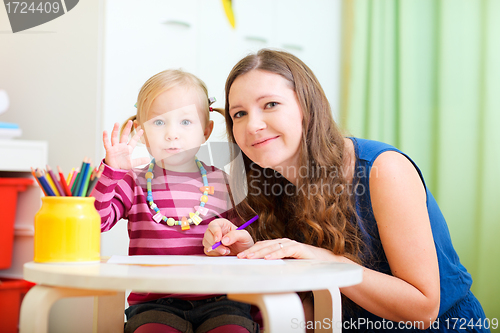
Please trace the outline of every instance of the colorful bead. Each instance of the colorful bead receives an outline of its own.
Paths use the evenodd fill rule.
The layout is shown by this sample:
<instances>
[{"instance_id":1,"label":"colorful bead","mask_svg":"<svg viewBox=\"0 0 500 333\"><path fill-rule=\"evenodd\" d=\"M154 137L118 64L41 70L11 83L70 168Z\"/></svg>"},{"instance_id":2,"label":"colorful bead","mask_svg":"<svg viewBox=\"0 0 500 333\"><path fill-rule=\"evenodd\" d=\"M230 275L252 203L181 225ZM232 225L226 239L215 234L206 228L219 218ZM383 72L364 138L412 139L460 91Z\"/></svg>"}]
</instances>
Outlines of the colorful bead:
<instances>
[{"instance_id":1,"label":"colorful bead","mask_svg":"<svg viewBox=\"0 0 500 333\"><path fill-rule=\"evenodd\" d=\"M181 230L186 231L184 230L189 230L190 228L188 220L187 221L186 217L182 217L181 224Z\"/></svg>"},{"instance_id":2,"label":"colorful bead","mask_svg":"<svg viewBox=\"0 0 500 333\"><path fill-rule=\"evenodd\" d=\"M158 213L153 216L154 221L156 221L157 223L161 223L160 222L162 218L162 214L158 212L156 212Z\"/></svg>"},{"instance_id":3,"label":"colorful bead","mask_svg":"<svg viewBox=\"0 0 500 333\"><path fill-rule=\"evenodd\" d=\"M202 186L204 187L200 187L200 191L204 193L206 195L208 194L213 195L214 193L214 187L212 186ZM205 193L206 192L208 193Z\"/></svg>"},{"instance_id":4,"label":"colorful bead","mask_svg":"<svg viewBox=\"0 0 500 333\"><path fill-rule=\"evenodd\" d=\"M202 220L199 216L194 213L189 213L190 218L193 222L196 225L200 225L198 224L202 222Z\"/></svg>"},{"instance_id":5,"label":"colorful bead","mask_svg":"<svg viewBox=\"0 0 500 333\"><path fill-rule=\"evenodd\" d=\"M199 225L202 221L200 215L204 216L208 213L208 209L204 207L208 200L208 195L214 195L214 187L209 185L206 170L198 159L195 159L196 164L200 170L204 187L200 187L200 190L203 194L200 200L200 206L195 206L195 213L189 213L189 218L182 217L181 221L177 221L173 218L169 218L161 214L160 210L154 202L152 192L152 187L151 183L154 176L153 171L155 164L154 158L149 165L148 171L145 175L147 181L146 186L147 190L147 194L146 198L151 208L155 213L153 220L159 224L162 220L166 222L168 226L173 226L180 225L182 230L190 230L190 224Z\"/></svg>"},{"instance_id":6,"label":"colorful bead","mask_svg":"<svg viewBox=\"0 0 500 333\"><path fill-rule=\"evenodd\" d=\"M204 216L208 213L208 209L204 207L200 206L196 206L194 207L197 212L198 213L202 215L203 216Z\"/></svg>"}]
</instances>

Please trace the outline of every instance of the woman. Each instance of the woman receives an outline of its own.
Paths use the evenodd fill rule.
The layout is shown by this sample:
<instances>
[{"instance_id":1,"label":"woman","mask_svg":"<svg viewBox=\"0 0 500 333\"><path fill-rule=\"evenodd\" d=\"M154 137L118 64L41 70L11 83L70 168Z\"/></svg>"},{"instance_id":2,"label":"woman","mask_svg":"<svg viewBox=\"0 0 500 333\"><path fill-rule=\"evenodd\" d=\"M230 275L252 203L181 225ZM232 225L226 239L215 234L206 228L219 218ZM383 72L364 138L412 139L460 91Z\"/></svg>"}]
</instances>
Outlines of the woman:
<instances>
[{"instance_id":1,"label":"woman","mask_svg":"<svg viewBox=\"0 0 500 333\"><path fill-rule=\"evenodd\" d=\"M243 220L258 214L260 218L249 230L236 230L236 226L222 220L213 220L205 234L204 245L206 249L219 240L224 244L208 254L215 255L237 254L239 258L294 258L328 260L363 266L363 283L340 290L352 302L344 314L344 329L362 331L416 328L437 332L458 330L463 321L474 324L464 327L470 331L487 332L484 326L485 316L480 304L470 291L472 277L460 263L452 244L446 223L418 168L409 157L390 145L374 141L343 137L333 120L329 104L319 83L310 69L293 55L281 51L261 50L256 54L245 57L232 70L226 82L226 101L225 114L229 141L237 143L244 156L248 194L245 201L237 207Z\"/></svg>"}]
</instances>

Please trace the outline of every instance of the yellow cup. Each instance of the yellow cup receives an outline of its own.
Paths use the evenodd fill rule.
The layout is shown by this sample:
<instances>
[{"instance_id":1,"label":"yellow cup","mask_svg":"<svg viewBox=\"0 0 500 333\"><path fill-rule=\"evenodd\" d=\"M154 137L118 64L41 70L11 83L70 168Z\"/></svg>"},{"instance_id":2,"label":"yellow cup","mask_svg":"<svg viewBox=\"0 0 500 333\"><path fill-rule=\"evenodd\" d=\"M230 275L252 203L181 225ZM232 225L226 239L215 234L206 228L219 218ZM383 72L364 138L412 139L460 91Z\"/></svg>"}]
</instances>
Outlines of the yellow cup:
<instances>
[{"instance_id":1,"label":"yellow cup","mask_svg":"<svg viewBox=\"0 0 500 333\"><path fill-rule=\"evenodd\" d=\"M45 263L61 263L98 262L100 259L100 216L94 206L95 197L42 197L42 206L35 216L34 257L34 262Z\"/></svg>"}]
</instances>

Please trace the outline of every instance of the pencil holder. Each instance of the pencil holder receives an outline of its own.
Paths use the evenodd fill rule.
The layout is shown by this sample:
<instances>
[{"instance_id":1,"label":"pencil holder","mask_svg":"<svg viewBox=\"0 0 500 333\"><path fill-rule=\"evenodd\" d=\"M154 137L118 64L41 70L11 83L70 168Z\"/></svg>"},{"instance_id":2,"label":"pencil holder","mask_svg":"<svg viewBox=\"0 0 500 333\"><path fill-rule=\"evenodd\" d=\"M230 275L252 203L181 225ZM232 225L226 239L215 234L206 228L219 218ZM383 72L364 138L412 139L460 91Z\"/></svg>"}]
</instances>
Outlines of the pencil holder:
<instances>
[{"instance_id":1,"label":"pencil holder","mask_svg":"<svg viewBox=\"0 0 500 333\"><path fill-rule=\"evenodd\" d=\"M94 206L94 197L42 197L42 206L35 216L34 257L34 262L45 263L79 263L98 262L100 259L100 216Z\"/></svg>"}]
</instances>

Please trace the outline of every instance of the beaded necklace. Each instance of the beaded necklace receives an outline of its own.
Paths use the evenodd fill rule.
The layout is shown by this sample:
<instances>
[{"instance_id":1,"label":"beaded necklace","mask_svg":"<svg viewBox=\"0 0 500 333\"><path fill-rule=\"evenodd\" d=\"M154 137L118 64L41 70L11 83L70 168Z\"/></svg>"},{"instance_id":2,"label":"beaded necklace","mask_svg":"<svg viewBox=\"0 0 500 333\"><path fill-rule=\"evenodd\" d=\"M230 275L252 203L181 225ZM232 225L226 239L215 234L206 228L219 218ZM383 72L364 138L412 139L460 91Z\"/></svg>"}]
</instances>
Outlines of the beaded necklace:
<instances>
[{"instance_id":1,"label":"beaded necklace","mask_svg":"<svg viewBox=\"0 0 500 333\"><path fill-rule=\"evenodd\" d=\"M145 176L147 183L147 200L151 208L156 213L153 217L154 221L158 223L162 221L166 222L168 226L180 225L182 230L190 230L190 224L197 225L202 222L202 218L200 216L205 216L209 210L204 207L208 200L208 195L214 195L214 186L209 186L208 182L206 170L198 159L195 156L195 161L201 173L203 184L204 186L199 188L203 194L200 199L200 205L194 207L195 211L194 213L189 213L189 218L183 216L180 221L176 221L175 219L164 216L160 211L153 199L151 182L154 177L153 170L155 163L155 159L153 158L149 165L148 171Z\"/></svg>"}]
</instances>

